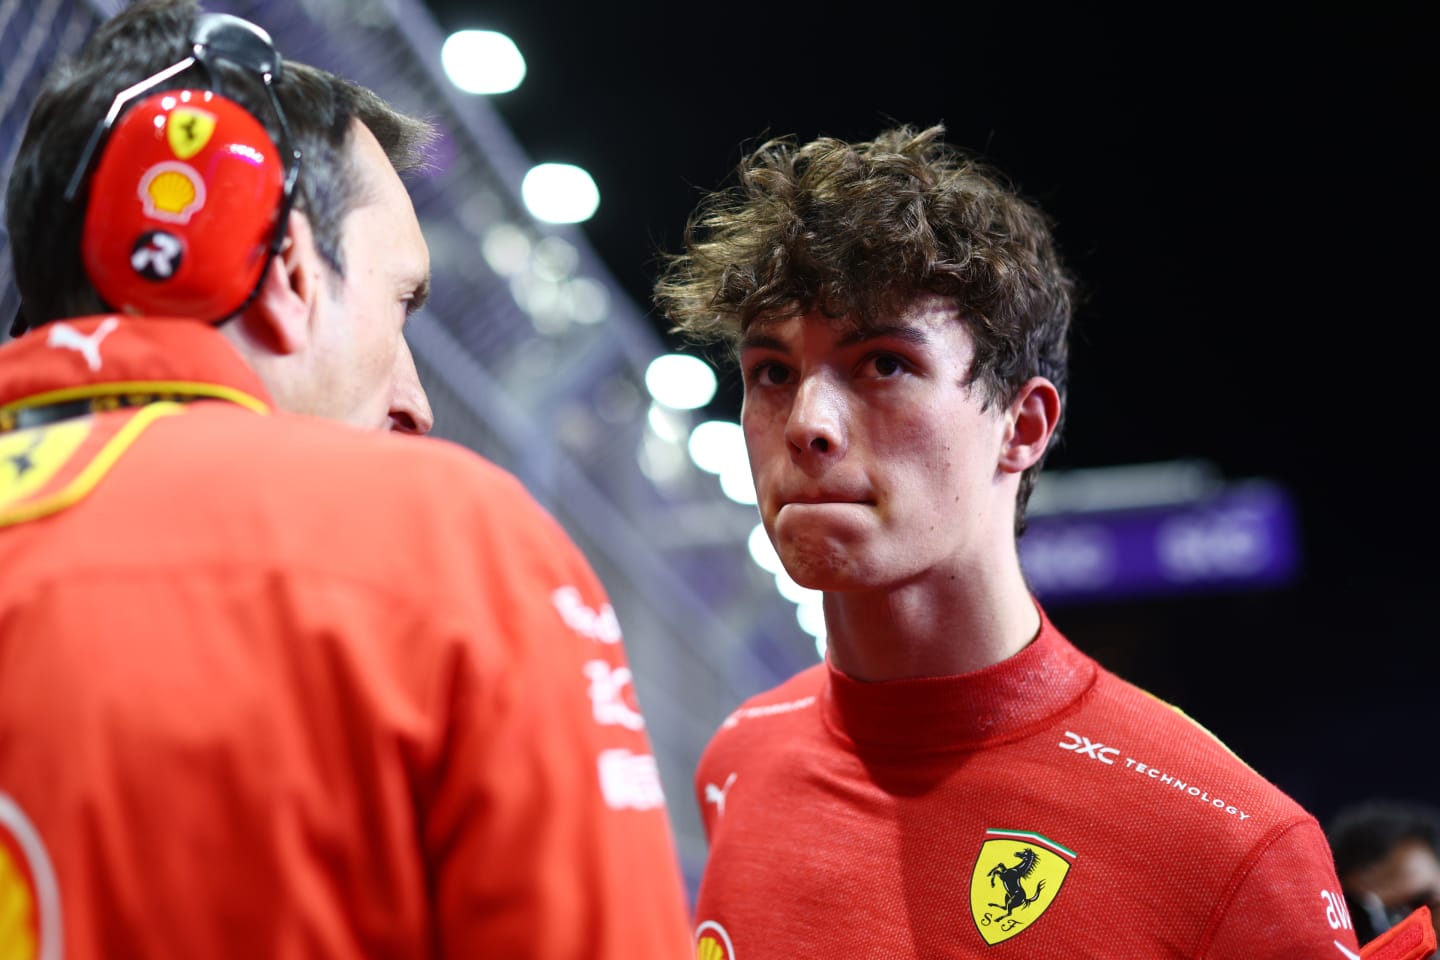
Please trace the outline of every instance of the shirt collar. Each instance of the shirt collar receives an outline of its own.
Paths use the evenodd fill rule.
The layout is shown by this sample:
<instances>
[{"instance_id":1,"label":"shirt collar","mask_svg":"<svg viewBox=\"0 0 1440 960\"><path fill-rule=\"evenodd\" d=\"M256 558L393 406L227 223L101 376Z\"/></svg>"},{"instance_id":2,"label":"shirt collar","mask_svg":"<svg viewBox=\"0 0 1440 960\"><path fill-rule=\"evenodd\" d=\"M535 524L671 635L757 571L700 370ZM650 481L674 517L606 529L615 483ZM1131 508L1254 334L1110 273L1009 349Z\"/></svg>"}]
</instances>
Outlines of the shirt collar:
<instances>
[{"instance_id":1,"label":"shirt collar","mask_svg":"<svg viewBox=\"0 0 1440 960\"><path fill-rule=\"evenodd\" d=\"M273 402L258 376L226 338L211 325L184 319L100 315L49 322L0 348L0 412L85 399L150 394L158 398L184 400L207 398L226 400L268 414Z\"/></svg>"},{"instance_id":2,"label":"shirt collar","mask_svg":"<svg viewBox=\"0 0 1440 960\"><path fill-rule=\"evenodd\" d=\"M862 748L932 751L973 748L1001 739L1020 736L1048 721L1092 688L1099 666L1069 643L1041 612L1041 628L1035 639L1015 655L981 670L960 675L864 683L847 676L828 664L821 706L828 727Z\"/></svg>"}]
</instances>

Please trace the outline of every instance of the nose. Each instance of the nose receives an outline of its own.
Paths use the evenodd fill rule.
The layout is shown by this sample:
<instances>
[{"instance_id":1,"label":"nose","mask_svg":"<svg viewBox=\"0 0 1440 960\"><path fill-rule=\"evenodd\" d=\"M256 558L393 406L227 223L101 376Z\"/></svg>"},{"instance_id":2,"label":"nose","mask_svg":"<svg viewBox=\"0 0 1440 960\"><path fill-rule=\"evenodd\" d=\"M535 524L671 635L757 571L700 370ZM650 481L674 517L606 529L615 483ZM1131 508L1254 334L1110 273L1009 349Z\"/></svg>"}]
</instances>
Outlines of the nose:
<instances>
[{"instance_id":1,"label":"nose","mask_svg":"<svg viewBox=\"0 0 1440 960\"><path fill-rule=\"evenodd\" d=\"M409 345L403 340L397 353L395 374L392 380L388 424L389 431L425 436L433 427L434 419L426 391L420 381Z\"/></svg>"},{"instance_id":2,"label":"nose","mask_svg":"<svg viewBox=\"0 0 1440 960\"><path fill-rule=\"evenodd\" d=\"M786 438L796 456L836 459L844 454L847 438L844 421L844 398L839 387L822 374L815 374L802 379L797 386L786 427Z\"/></svg>"}]
</instances>

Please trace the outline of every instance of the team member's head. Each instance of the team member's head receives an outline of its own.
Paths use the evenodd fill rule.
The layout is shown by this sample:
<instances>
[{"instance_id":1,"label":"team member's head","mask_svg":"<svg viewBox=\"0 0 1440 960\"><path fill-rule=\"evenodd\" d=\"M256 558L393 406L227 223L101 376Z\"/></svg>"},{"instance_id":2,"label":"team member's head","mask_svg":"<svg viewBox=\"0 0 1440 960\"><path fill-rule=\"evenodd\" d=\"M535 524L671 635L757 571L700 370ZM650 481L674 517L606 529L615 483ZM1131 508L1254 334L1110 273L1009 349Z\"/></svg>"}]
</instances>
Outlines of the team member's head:
<instances>
[{"instance_id":1,"label":"team member's head","mask_svg":"<svg viewBox=\"0 0 1440 960\"><path fill-rule=\"evenodd\" d=\"M1340 881L1345 889L1362 943L1375 937L1423 905L1430 907L1433 921L1440 936L1440 810L1420 804L1375 801L1359 804L1342 810L1329 825L1328 833Z\"/></svg>"},{"instance_id":2,"label":"team member's head","mask_svg":"<svg viewBox=\"0 0 1440 960\"><path fill-rule=\"evenodd\" d=\"M216 86L263 124L270 139L300 151L299 176L279 251L239 316L197 318L217 323L257 371L280 408L370 426L424 432L431 426L430 410L401 330L405 315L422 301L428 288L428 251L410 200L397 174L418 164L432 133L427 123L396 112L368 90L319 69L285 60L272 88L282 110L289 137L282 136L279 117L259 77L222 60L205 72L187 68L151 88L149 92ZM7 221L25 324L32 328L59 318L122 309L99 294L80 253L91 184L87 177L67 199L74 172L95 166L84 162L87 143L119 93L192 56L199 7L191 0L143 0L102 25L79 56L50 76L31 116L7 191Z\"/></svg>"},{"instance_id":3,"label":"team member's head","mask_svg":"<svg viewBox=\"0 0 1440 960\"><path fill-rule=\"evenodd\" d=\"M853 144L825 138L800 146L787 139L767 142L741 163L735 187L708 196L689 221L685 252L671 259L656 288L657 303L679 330L698 338L737 346L745 379L744 423L763 518L792 575L812 586L842 589L879 579L899 579L950 558L985 562L973 543L1010 540L1024 529L1024 506L1060 418L1066 382L1072 281L1057 257L1047 219L991 171L942 141L940 128L889 130L870 142Z\"/></svg>"}]
</instances>

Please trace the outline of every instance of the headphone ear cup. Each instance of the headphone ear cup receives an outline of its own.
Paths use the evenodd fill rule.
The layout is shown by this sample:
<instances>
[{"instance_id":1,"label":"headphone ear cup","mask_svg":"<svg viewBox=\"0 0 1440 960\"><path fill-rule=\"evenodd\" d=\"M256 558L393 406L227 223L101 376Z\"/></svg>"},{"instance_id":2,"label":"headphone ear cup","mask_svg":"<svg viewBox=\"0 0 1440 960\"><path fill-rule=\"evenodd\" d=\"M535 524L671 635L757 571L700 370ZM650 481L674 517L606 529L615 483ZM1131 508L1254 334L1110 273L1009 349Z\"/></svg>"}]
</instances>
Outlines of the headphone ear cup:
<instances>
[{"instance_id":1,"label":"headphone ear cup","mask_svg":"<svg viewBox=\"0 0 1440 960\"><path fill-rule=\"evenodd\" d=\"M259 121L238 104L209 90L174 90L141 99L119 119L108 136L90 182L81 251L92 285L114 310L156 316L176 316L218 322L242 309L258 285L267 265L284 194L285 161Z\"/></svg>"}]
</instances>

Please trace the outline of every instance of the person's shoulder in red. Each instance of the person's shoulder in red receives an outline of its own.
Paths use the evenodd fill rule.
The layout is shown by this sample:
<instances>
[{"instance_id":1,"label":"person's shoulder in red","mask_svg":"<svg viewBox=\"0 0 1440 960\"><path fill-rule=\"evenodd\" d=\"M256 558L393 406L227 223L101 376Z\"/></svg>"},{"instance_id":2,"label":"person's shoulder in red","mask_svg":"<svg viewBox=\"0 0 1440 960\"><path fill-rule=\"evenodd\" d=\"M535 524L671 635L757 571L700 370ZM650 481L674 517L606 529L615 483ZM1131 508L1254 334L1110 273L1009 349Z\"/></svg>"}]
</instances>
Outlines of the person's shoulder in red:
<instances>
[{"instance_id":1,"label":"person's shoulder in red","mask_svg":"<svg viewBox=\"0 0 1440 960\"><path fill-rule=\"evenodd\" d=\"M1315 957L1353 957L1358 945L1325 836L1314 816L1183 711L1103 669L1092 692L1068 718L1059 744L1077 764L1107 772L1113 783L1106 800L1115 810L1128 810L1127 821L1137 833L1155 838L1154 852L1215 883L1218 896L1201 935L1198 956L1220 960L1226 958L1292 957L1297 943L1308 943Z\"/></svg>"},{"instance_id":2,"label":"person's shoulder in red","mask_svg":"<svg viewBox=\"0 0 1440 960\"><path fill-rule=\"evenodd\" d=\"M569 535L514 475L462 447L443 440L359 431L308 418L279 416L271 426L226 431L226 443L267 447L237 483L256 484L272 469L289 475L264 504L287 524L277 551L300 568L323 569L423 603L432 636L412 635L411 647L431 643L447 666L447 741L423 796L426 818L421 827L448 955L477 951L509 956L588 955L667 958L688 949L688 920L666 804L617 617L603 586ZM476 908L484 902L530 902L500 919Z\"/></svg>"},{"instance_id":3,"label":"person's shoulder in red","mask_svg":"<svg viewBox=\"0 0 1440 960\"><path fill-rule=\"evenodd\" d=\"M150 425L83 500L29 530L65 547L25 569L54 609L93 609L127 651L132 712L176 712L183 692L190 733L146 721L149 768L175 804L198 809L209 778L166 766L164 750L209 729L230 772L228 837L255 836L281 796L295 808L296 844L247 843L231 862L266 864L272 888L297 914L363 917L377 943L429 938L449 955L671 957L688 950L688 918L664 797L615 613L598 578L559 524L511 474L451 442L359 430L324 420L285 414L262 416L229 404L198 402ZM198 915L227 888L202 872L175 877L175 892L187 886ZM162 662L170 699L143 693ZM165 826L158 820L129 832L158 838ZM215 842L220 823L197 822L194 829ZM381 879L364 865L378 857L388 865ZM266 722L237 724L231 718L259 712ZM165 890L168 880L152 872L148 889ZM191 637L177 660L174 637Z\"/></svg>"},{"instance_id":4,"label":"person's shoulder in red","mask_svg":"<svg viewBox=\"0 0 1440 960\"><path fill-rule=\"evenodd\" d=\"M170 508L190 511L184 541L189 550L209 532L237 559L240 555L273 562L279 558L307 569L381 580L393 588L417 591L441 600L453 583L446 564L493 567L514 563L518 552L543 542L556 550L533 561L569 566L579 562L568 536L513 475L459 445L443 440L366 431L322 419L279 413L263 418L220 404L194 404L188 415L155 424L126 459L132 461L95 494L121 499L144 497L144 489L128 489L127 476L138 486L169 483L198 495L178 499ZM473 595L473 588L456 591L459 597Z\"/></svg>"}]
</instances>

